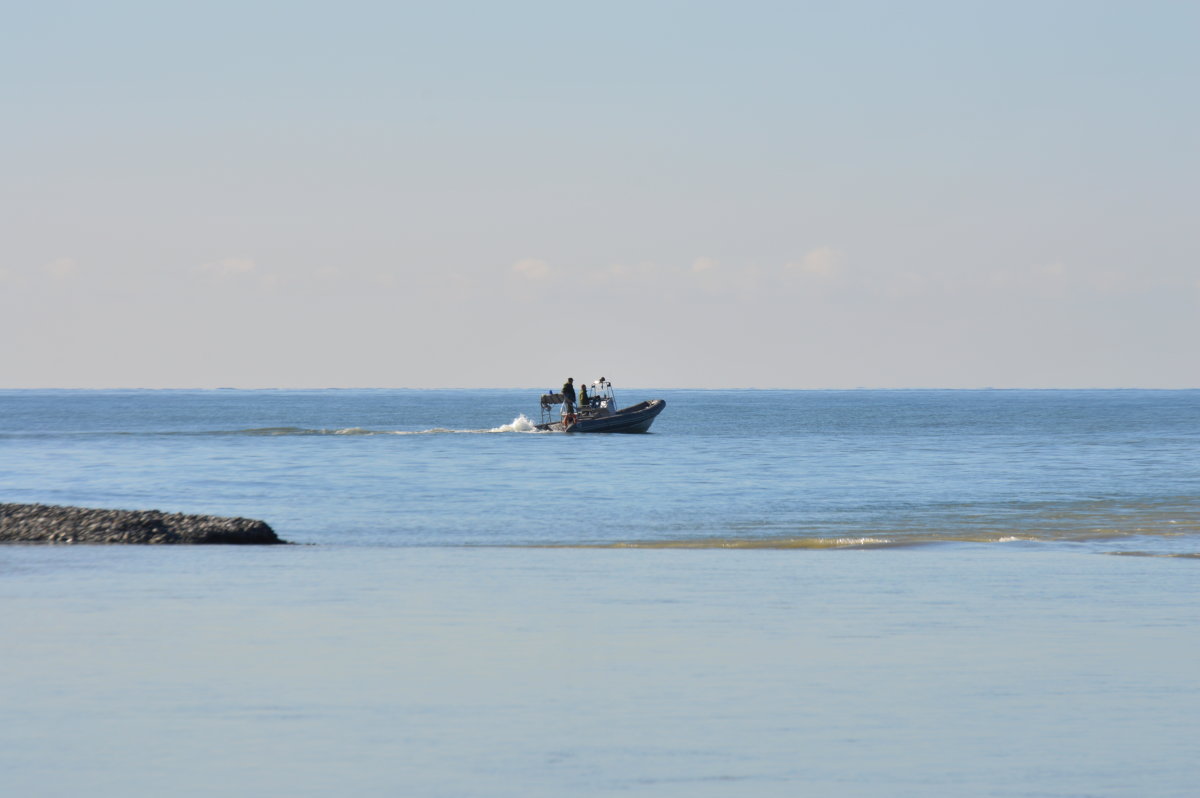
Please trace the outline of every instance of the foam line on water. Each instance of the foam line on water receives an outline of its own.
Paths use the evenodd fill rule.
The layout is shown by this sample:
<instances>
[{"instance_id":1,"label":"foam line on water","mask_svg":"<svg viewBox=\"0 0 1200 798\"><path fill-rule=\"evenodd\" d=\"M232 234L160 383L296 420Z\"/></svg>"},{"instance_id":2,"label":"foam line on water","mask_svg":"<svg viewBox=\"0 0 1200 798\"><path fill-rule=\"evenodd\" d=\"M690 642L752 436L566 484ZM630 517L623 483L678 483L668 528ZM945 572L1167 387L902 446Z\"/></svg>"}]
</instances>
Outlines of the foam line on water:
<instances>
[{"instance_id":1,"label":"foam line on water","mask_svg":"<svg viewBox=\"0 0 1200 798\"><path fill-rule=\"evenodd\" d=\"M257 428L225 432L213 432L204 434L221 435L283 436L319 436L326 435L349 436L394 435L406 436L411 435L480 434L507 433L540 433L545 431L537 429L533 421L522 414L509 423L492 428L470 429L459 429L439 427L420 430L376 430L359 427L353 427L330 429L313 429L297 427L277 427Z\"/></svg>"},{"instance_id":2,"label":"foam line on water","mask_svg":"<svg viewBox=\"0 0 1200 798\"><path fill-rule=\"evenodd\" d=\"M461 429L438 427L419 430L390 430L359 427L327 428L309 428L294 426L280 426L236 429L214 430L80 431L13 433L0 433L0 438L45 438L108 437L134 438L143 437L226 437L235 436L268 437L334 436L421 435L520 433L544 433L549 431L538 429L533 421L521 414L510 422L496 427L472 429Z\"/></svg>"},{"instance_id":3,"label":"foam line on water","mask_svg":"<svg viewBox=\"0 0 1200 798\"><path fill-rule=\"evenodd\" d=\"M985 544L1091 542L1139 537L1175 538L1180 536L1178 532L1156 532L1143 529L1128 530L1102 529L1080 529L1067 531L1040 531L1015 534L1010 531L1003 532L887 533L876 532L832 537L816 536L792 536L703 537L533 545L538 548L643 549L702 550L707 549L754 550L818 550L894 548L944 544Z\"/></svg>"}]
</instances>

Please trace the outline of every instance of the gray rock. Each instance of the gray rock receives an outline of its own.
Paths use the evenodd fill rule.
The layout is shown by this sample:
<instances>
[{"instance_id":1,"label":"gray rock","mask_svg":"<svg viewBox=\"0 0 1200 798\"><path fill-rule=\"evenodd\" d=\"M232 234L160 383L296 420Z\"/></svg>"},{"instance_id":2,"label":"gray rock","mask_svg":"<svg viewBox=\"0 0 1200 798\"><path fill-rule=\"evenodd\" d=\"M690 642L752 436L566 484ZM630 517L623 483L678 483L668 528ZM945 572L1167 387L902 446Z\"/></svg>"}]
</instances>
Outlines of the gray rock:
<instances>
[{"instance_id":1,"label":"gray rock","mask_svg":"<svg viewBox=\"0 0 1200 798\"><path fill-rule=\"evenodd\" d=\"M54 506L35 504L0 504L0 543L109 544L250 544L263 545L284 543L265 522L253 519L165 513L158 511L133 511Z\"/></svg>"}]
</instances>

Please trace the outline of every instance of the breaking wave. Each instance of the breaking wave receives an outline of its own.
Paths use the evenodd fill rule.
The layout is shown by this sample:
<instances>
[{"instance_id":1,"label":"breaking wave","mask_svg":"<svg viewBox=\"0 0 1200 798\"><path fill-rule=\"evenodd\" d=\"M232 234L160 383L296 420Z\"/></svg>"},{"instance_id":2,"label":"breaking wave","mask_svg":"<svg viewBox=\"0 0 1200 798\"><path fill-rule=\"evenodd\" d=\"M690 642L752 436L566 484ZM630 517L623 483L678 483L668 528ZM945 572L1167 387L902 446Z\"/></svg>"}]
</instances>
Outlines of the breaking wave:
<instances>
[{"instance_id":1,"label":"breaking wave","mask_svg":"<svg viewBox=\"0 0 1200 798\"><path fill-rule=\"evenodd\" d=\"M510 423L489 430L489 432L495 433L508 432L540 432L543 430L538 430L533 422L523 414L521 414Z\"/></svg>"}]
</instances>

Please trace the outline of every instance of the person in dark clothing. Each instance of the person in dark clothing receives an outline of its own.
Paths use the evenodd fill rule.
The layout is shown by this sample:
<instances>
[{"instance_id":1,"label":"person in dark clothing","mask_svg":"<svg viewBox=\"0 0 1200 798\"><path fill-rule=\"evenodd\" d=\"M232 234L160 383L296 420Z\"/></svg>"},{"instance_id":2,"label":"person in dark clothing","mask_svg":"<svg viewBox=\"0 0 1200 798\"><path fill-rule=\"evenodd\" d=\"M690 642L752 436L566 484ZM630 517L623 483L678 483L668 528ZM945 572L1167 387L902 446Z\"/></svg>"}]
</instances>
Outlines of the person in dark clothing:
<instances>
[{"instance_id":1,"label":"person in dark clothing","mask_svg":"<svg viewBox=\"0 0 1200 798\"><path fill-rule=\"evenodd\" d=\"M564 398L565 409L568 413L573 412L576 401L576 395L573 383L573 377L569 377L562 387L561 392Z\"/></svg>"}]
</instances>

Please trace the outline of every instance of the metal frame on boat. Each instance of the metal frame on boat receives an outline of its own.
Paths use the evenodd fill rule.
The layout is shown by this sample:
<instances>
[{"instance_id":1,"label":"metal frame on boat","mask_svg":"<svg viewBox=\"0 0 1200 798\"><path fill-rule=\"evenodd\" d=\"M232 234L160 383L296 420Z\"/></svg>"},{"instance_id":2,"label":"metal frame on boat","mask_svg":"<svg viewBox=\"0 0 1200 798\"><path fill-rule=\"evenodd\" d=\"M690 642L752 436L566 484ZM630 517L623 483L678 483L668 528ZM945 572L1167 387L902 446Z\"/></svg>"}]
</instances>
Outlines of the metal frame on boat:
<instances>
[{"instance_id":1,"label":"metal frame on boat","mask_svg":"<svg viewBox=\"0 0 1200 798\"><path fill-rule=\"evenodd\" d=\"M654 420L665 407L665 401L661 399L644 401L623 409L618 408L611 382L601 378L593 383L586 402L574 407L568 405L562 393L547 393L540 397L541 423L535 425L537 429L573 433L643 433L648 431ZM554 420L555 408L562 405L558 420Z\"/></svg>"}]
</instances>

